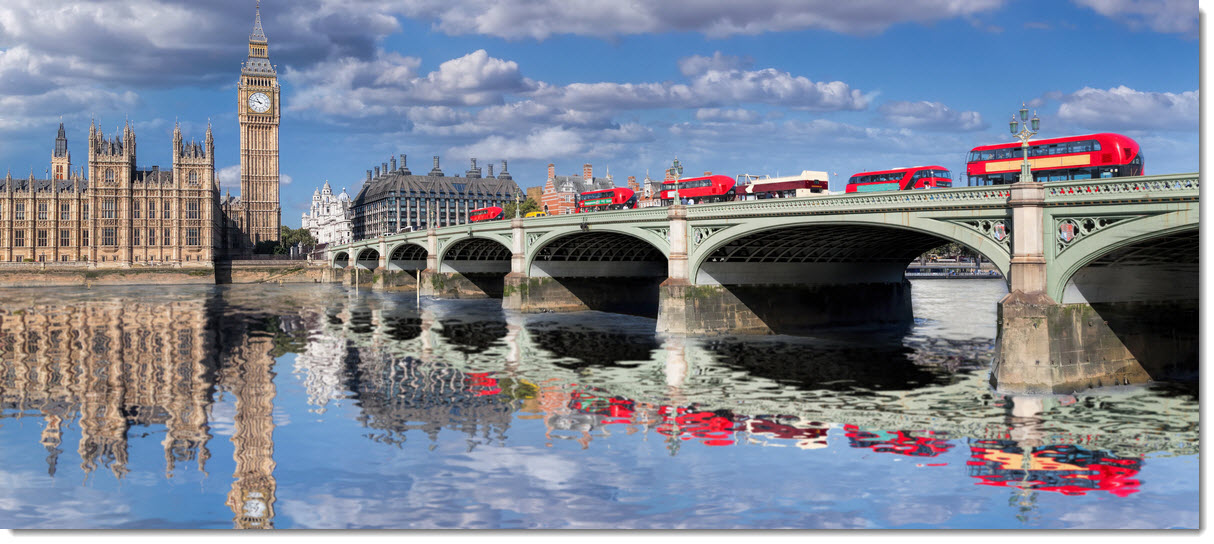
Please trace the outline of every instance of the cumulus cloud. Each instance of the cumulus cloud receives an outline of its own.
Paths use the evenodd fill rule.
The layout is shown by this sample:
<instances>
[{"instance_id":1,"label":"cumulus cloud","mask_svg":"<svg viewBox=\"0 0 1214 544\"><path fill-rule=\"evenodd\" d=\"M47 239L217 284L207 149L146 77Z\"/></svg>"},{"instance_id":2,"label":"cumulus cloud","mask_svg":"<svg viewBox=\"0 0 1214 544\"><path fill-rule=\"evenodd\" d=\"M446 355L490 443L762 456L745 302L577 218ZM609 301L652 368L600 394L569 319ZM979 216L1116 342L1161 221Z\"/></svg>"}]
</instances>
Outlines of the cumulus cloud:
<instances>
[{"instance_id":1,"label":"cumulus cloud","mask_svg":"<svg viewBox=\"0 0 1214 544\"><path fill-rule=\"evenodd\" d=\"M658 32L697 32L714 38L816 28L850 34L874 34L900 22L926 23L992 11L1003 4L1003 0L907 0L889 3L861 2L841 2L834 0L755 0L748 2L721 0L691 0L676 2L604 2L597 0L473 0L451 1L419 0L391 0L389 6L410 18L434 20L436 29L452 35L481 34L510 39L529 38L541 40L554 35L568 34L607 37Z\"/></svg>"},{"instance_id":2,"label":"cumulus cloud","mask_svg":"<svg viewBox=\"0 0 1214 544\"><path fill-rule=\"evenodd\" d=\"M1078 4L1092 9L1104 16L1121 21L1132 28L1139 29L1146 28L1156 32L1196 35L1198 25L1198 4L1192 0L1073 0Z\"/></svg>"},{"instance_id":3,"label":"cumulus cloud","mask_svg":"<svg viewBox=\"0 0 1214 544\"><path fill-rule=\"evenodd\" d=\"M229 190L233 190L239 193L240 185L240 164L220 168L216 172L216 176L219 181L221 191Z\"/></svg>"},{"instance_id":4,"label":"cumulus cloud","mask_svg":"<svg viewBox=\"0 0 1214 544\"><path fill-rule=\"evenodd\" d=\"M522 76L517 63L491 57L485 50L477 50L462 57L443 62L437 71L421 76L417 73L421 60L382 50L375 58L366 60L348 57L323 62L307 69L288 68L282 77L300 89L288 105L288 109L294 111L312 110L339 117L364 118L389 114L402 114L419 105L478 106L504 103L504 94L529 91L536 85ZM444 110L432 110L431 114Z\"/></svg>"},{"instance_id":5,"label":"cumulus cloud","mask_svg":"<svg viewBox=\"0 0 1214 544\"><path fill-rule=\"evenodd\" d=\"M939 102L920 101L914 102L898 101L884 103L878 108L878 112L891 124L901 127L918 128L926 130L946 130L971 131L982 130L988 127L979 113L972 111L958 112Z\"/></svg>"},{"instance_id":6,"label":"cumulus cloud","mask_svg":"<svg viewBox=\"0 0 1214 544\"><path fill-rule=\"evenodd\" d=\"M1058 114L1061 119L1094 130L1110 130L1123 131L1145 129L1174 130L1197 130L1199 114L1199 91L1187 91L1179 93L1137 91L1123 85L1105 90L1086 87L1062 98L1063 103L1059 107Z\"/></svg>"},{"instance_id":7,"label":"cumulus cloud","mask_svg":"<svg viewBox=\"0 0 1214 544\"><path fill-rule=\"evenodd\" d=\"M98 0L67 2L47 2L40 0L5 0L0 6L0 50L18 46L28 47L33 54L49 56L56 62L43 64L36 76L72 77L105 83L144 87L168 87L184 84L221 84L231 81L233 69L246 57L246 42L253 25L253 6L245 0ZM391 13L381 9L351 9L339 0L295 0L277 3L263 13L263 25L270 40L271 59L286 64L311 64L317 60L344 56L369 57L374 54L376 40L399 30L399 23Z\"/></svg>"},{"instance_id":8,"label":"cumulus cloud","mask_svg":"<svg viewBox=\"0 0 1214 544\"><path fill-rule=\"evenodd\" d=\"M749 103L771 104L800 110L819 111L862 110L867 108L870 98L842 81L818 82L775 69L745 70L738 68L739 61L717 54L713 58L694 56L680 61L681 70L691 78L687 83L660 82L630 83L575 83L560 87L543 85L532 95L535 100L570 107L623 110L628 109L685 108L716 107Z\"/></svg>"}]
</instances>

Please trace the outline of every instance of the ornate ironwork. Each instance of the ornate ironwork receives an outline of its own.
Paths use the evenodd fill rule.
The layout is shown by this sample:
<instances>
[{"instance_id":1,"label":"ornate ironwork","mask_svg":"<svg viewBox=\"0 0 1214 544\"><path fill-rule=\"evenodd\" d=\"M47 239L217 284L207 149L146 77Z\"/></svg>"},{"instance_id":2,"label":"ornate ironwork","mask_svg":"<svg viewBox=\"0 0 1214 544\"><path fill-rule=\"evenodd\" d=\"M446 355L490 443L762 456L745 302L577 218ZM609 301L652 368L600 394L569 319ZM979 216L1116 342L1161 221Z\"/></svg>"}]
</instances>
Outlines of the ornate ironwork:
<instances>
[{"instance_id":1,"label":"ornate ironwork","mask_svg":"<svg viewBox=\"0 0 1214 544\"><path fill-rule=\"evenodd\" d=\"M1104 216L1055 218L1054 227L1056 250L1056 255L1062 253L1067 249L1073 246L1077 240L1122 221L1138 219L1146 215L1133 215L1129 216Z\"/></svg>"}]
</instances>

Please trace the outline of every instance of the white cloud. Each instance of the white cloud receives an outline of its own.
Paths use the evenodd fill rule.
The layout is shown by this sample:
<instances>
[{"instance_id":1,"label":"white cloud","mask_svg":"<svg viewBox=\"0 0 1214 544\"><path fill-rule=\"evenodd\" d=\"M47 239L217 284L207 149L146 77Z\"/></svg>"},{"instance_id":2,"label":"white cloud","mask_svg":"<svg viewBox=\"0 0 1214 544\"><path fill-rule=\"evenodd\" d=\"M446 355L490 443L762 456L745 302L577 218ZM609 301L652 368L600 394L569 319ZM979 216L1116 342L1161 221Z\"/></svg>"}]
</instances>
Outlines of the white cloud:
<instances>
[{"instance_id":1,"label":"white cloud","mask_svg":"<svg viewBox=\"0 0 1214 544\"><path fill-rule=\"evenodd\" d=\"M1078 4L1092 9L1104 16L1121 21L1135 29L1148 28L1153 31L1167 33L1175 33L1195 35L1198 29L1198 3L1192 0L1072 0Z\"/></svg>"},{"instance_id":2,"label":"white cloud","mask_svg":"<svg viewBox=\"0 0 1214 544\"><path fill-rule=\"evenodd\" d=\"M897 2L840 2L836 0L752 0L746 3L727 0L685 0L677 2L606 2L599 0L394 0L387 3L395 10L413 19L433 19L437 29L452 35L481 34L510 39L529 38L542 40L553 35L567 34L606 37L659 32L698 32L713 38L818 28L849 34L877 34L892 25L907 22L926 23L990 11L1003 5L1003 0L904 0Z\"/></svg>"},{"instance_id":3,"label":"white cloud","mask_svg":"<svg viewBox=\"0 0 1214 544\"><path fill-rule=\"evenodd\" d=\"M240 188L240 164L220 168L216 170L216 175L219 180L221 191L228 190L233 190L238 193ZM280 172L279 177L280 185L290 185L293 181L293 177Z\"/></svg>"},{"instance_id":4,"label":"white cloud","mask_svg":"<svg viewBox=\"0 0 1214 544\"><path fill-rule=\"evenodd\" d=\"M958 112L939 102L919 101L915 102L896 101L883 104L877 110L888 122L900 127L917 128L928 130L944 130L973 131L985 129L988 125L983 121L981 115L977 112L972 111Z\"/></svg>"},{"instance_id":5,"label":"white cloud","mask_svg":"<svg viewBox=\"0 0 1214 544\"><path fill-rule=\"evenodd\" d=\"M713 70L717 71L747 69L754 65L752 60L730 55L723 55L719 50L710 57L695 55L678 60L679 67L682 74L689 77L700 75Z\"/></svg>"},{"instance_id":6,"label":"white cloud","mask_svg":"<svg viewBox=\"0 0 1214 544\"><path fill-rule=\"evenodd\" d=\"M239 194L240 184L240 164L220 168L216 171L216 175L220 183L220 191L234 190Z\"/></svg>"},{"instance_id":7,"label":"white cloud","mask_svg":"<svg viewBox=\"0 0 1214 544\"><path fill-rule=\"evenodd\" d=\"M752 110L740 109L702 108L696 111L695 118L700 121L738 123L753 123L760 119L759 113Z\"/></svg>"},{"instance_id":8,"label":"white cloud","mask_svg":"<svg viewBox=\"0 0 1214 544\"><path fill-rule=\"evenodd\" d=\"M1064 96L1057 115L1062 119L1093 130L1125 131L1144 129L1173 130L1194 130L1198 129L1199 109L1199 91L1187 91L1179 93L1138 91L1124 86L1120 86L1106 90L1086 87L1072 94Z\"/></svg>"},{"instance_id":9,"label":"white cloud","mask_svg":"<svg viewBox=\"0 0 1214 544\"><path fill-rule=\"evenodd\" d=\"M422 77L417 72L421 59L381 51L371 60L348 57L326 61L307 69L287 69L282 77L300 89L288 105L288 111L314 110L334 117L362 119L390 114L398 117L420 105L479 106L504 103L504 93L524 92L534 88L535 84L521 75L517 63L491 57L483 50L477 50L462 57L444 62L438 70ZM430 110L432 114L445 110Z\"/></svg>"},{"instance_id":10,"label":"white cloud","mask_svg":"<svg viewBox=\"0 0 1214 544\"><path fill-rule=\"evenodd\" d=\"M561 157L586 157L607 156L620 151L628 144L652 140L654 135L652 130L639 124L625 124L613 129L586 131L563 127L550 127L536 129L520 137L496 135L489 136L475 143L450 149L449 153L454 155L482 157L508 157L512 159L531 159L548 160Z\"/></svg>"},{"instance_id":11,"label":"white cloud","mask_svg":"<svg viewBox=\"0 0 1214 544\"><path fill-rule=\"evenodd\" d=\"M744 70L737 67L742 63L733 58L722 56L718 53L713 58L694 56L680 60L681 70L690 77L689 83L609 83L575 83L560 87L543 85L531 95L535 101L569 107L616 110L631 109L684 108L715 107L751 103L771 104L794 109L820 111L864 110L871 98L841 81L819 82L774 69Z\"/></svg>"}]
</instances>

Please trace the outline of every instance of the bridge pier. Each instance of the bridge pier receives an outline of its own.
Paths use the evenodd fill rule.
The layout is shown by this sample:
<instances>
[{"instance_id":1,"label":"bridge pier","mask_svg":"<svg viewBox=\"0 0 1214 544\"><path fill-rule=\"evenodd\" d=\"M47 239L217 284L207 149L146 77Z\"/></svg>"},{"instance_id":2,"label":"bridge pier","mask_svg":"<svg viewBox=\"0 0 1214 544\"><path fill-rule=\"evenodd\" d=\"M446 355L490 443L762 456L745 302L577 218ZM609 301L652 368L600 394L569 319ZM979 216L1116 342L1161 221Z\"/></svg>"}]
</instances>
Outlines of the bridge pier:
<instances>
[{"instance_id":1,"label":"bridge pier","mask_svg":"<svg viewBox=\"0 0 1214 544\"><path fill-rule=\"evenodd\" d=\"M651 277L531 277L511 274L506 276L503 291L503 309L516 310L524 313L596 311L651 317L658 316L658 284L661 278Z\"/></svg>"},{"instance_id":2,"label":"bridge pier","mask_svg":"<svg viewBox=\"0 0 1214 544\"><path fill-rule=\"evenodd\" d=\"M661 285L657 329L661 333L701 335L708 334L804 334L824 329L854 326L906 326L912 322L911 285L907 280L894 283L872 283L837 285L798 284L794 285L696 285L668 283Z\"/></svg>"},{"instance_id":3,"label":"bridge pier","mask_svg":"<svg viewBox=\"0 0 1214 544\"><path fill-rule=\"evenodd\" d=\"M1055 234L1044 229L1045 191L1041 182L1019 182L1012 185L1008 204L1013 210L1012 258L1010 262L1010 292L999 302L995 360L991 375L992 385L1002 392L1025 394L1065 394L1096 387L1147 383L1152 378L1103 317L1089 304L1060 304L1048 295L1045 240Z\"/></svg>"},{"instance_id":4,"label":"bridge pier","mask_svg":"<svg viewBox=\"0 0 1214 544\"><path fill-rule=\"evenodd\" d=\"M1028 294L1014 290L999 303L996 358L991 377L992 383L999 391L1027 394L1065 394L1097 387L1146 383L1152 378L1101 313L1088 304L1058 304L1043 294Z\"/></svg>"},{"instance_id":5,"label":"bridge pier","mask_svg":"<svg viewBox=\"0 0 1214 544\"><path fill-rule=\"evenodd\" d=\"M441 272L430 270L419 271L418 283L422 296L428 296L446 299L464 299L501 298L503 294L503 283L501 274L489 273L479 273Z\"/></svg>"},{"instance_id":6,"label":"bridge pier","mask_svg":"<svg viewBox=\"0 0 1214 544\"><path fill-rule=\"evenodd\" d=\"M374 289L387 291L412 291L417 289L418 285L418 276L420 276L420 271L397 270L391 270L384 268L375 270L375 280L373 286Z\"/></svg>"}]
</instances>

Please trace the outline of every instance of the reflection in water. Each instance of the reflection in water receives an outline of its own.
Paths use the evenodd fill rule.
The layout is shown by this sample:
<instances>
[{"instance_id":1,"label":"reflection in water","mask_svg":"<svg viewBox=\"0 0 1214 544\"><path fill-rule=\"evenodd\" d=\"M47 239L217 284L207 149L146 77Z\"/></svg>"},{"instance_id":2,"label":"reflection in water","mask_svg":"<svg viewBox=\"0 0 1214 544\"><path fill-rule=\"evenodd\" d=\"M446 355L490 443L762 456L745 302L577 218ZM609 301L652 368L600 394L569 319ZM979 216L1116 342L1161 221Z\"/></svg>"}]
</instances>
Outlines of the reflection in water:
<instances>
[{"instance_id":1,"label":"reflection in water","mask_svg":"<svg viewBox=\"0 0 1214 544\"><path fill-rule=\"evenodd\" d=\"M200 472L205 470L211 436L208 420L215 393L232 393L236 403L233 438L236 469L228 500L237 528L272 528L275 494L272 408L275 395L272 375L274 339L271 329L277 322L264 316L242 316L232 319L219 319L225 304L216 291L203 291L187 300L111 299L46 303L41 298L12 296L2 316L0 354L5 362L1 393L6 417L34 415L45 420L42 442L48 451L47 474L56 475L63 429L75 422L81 431L77 449L83 474L87 477L99 468L108 468L118 480L130 474L130 443L134 428L163 427L164 476L171 479L179 463L195 461Z\"/></svg>"},{"instance_id":2,"label":"reflection in water","mask_svg":"<svg viewBox=\"0 0 1214 544\"><path fill-rule=\"evenodd\" d=\"M509 527L534 525L552 501L587 500L569 490L587 488L620 501L596 502L594 519L606 526L750 526L745 515L712 516L713 508L751 484L733 479L760 466L780 480L809 478L802 470L833 475L814 484L818 493L852 495L871 470L888 471L885 461L915 459L907 467L932 467L929 481L900 493L999 498L980 521L940 518L937 526L992 526L987 521L1006 519L1029 526L1055 526L1059 518L1040 494L1081 502L1088 494L1120 499L1152 488L1154 459L1196 455L1198 427L1196 396L1159 386L1058 398L1007 398L992 394L984 383L992 340L949 330L941 315L903 335L797 339L784 337L698 339L654 336L651 320L597 314L520 316L483 302L422 302L406 297L308 286L296 288L192 288L163 293L70 291L50 302L36 290L8 291L0 315L0 450L14 467L36 466L51 487L64 478L64 458L72 458L87 486L104 485L97 472L153 490L153 505L169 494L189 502L189 486L167 483L201 473L200 487L214 481L215 452L231 449L232 477L224 482L223 499L202 493L196 513L223 502L235 528L308 527L306 518L283 513L331 481L350 486L350 475L379 480L399 478L391 492L358 492L362 506L413 500L455 508L492 508L504 518L476 526ZM831 523L802 515L807 511L833 512L830 499L800 501L799 494L772 496L793 506L755 515L780 521L774 526L818 528ZM211 527L192 514L143 505L130 526ZM38 493L0 498L0 520L13 527L57 527L55 518L12 514ZM351 520L351 527L436 526L434 520ZM320 426L275 449L292 418ZM868 525L904 525L875 505ZM489 487L519 492L505 501L484 496ZM542 485L499 478L522 469ZM672 521L653 512L675 507L690 522ZM423 491L451 487L451 499L426 499ZM37 435L22 434L19 420L38 420ZM347 460L339 466L303 464L331 456ZM896 472L889 480L916 479L915 472ZM138 453L155 444L158 460ZM393 512L434 512L394 505ZM562 509L574 521L588 513ZM140 475L157 472L158 484ZM89 517L80 526L101 526Z\"/></svg>"}]
</instances>

